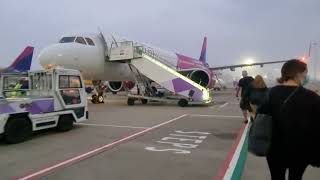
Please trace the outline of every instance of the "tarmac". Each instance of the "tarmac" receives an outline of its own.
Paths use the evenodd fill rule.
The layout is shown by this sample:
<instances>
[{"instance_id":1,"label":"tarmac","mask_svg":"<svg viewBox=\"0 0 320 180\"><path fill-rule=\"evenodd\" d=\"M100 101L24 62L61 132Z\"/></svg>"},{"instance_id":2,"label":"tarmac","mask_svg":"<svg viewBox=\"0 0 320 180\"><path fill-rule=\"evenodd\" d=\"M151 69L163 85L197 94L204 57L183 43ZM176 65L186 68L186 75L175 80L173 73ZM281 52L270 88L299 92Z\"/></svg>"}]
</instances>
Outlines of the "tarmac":
<instances>
[{"instance_id":1,"label":"tarmac","mask_svg":"<svg viewBox=\"0 0 320 180\"><path fill-rule=\"evenodd\" d=\"M89 104L89 120L75 125L75 129L60 134L54 130L46 130L35 133L28 141L18 144L10 145L0 142L0 163L1 179L55 179L80 180L84 179L141 180L165 180L190 180L199 179L203 180L222 179L229 179L258 180L271 179L265 159L253 156L246 151L246 134L248 127L244 124L238 101L231 90L214 93L214 104L207 106L200 106L180 107L174 104L156 103L149 103L145 105L137 103L133 106L126 105L126 96L108 94L105 104ZM303 179L310 180L320 179L320 171L309 166Z\"/></svg>"}]
</instances>

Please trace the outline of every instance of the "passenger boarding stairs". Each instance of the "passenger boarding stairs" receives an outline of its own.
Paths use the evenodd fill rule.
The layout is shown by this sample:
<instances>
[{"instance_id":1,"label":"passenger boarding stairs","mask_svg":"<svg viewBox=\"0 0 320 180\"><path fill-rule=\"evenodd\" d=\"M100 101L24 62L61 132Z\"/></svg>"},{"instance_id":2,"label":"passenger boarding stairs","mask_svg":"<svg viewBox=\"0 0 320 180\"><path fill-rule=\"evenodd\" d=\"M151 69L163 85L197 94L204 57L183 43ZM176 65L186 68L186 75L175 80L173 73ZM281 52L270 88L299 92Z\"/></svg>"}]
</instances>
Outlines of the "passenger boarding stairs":
<instances>
[{"instance_id":1,"label":"passenger boarding stairs","mask_svg":"<svg viewBox=\"0 0 320 180\"><path fill-rule=\"evenodd\" d=\"M132 71L136 76L137 83L140 87L144 86L144 95L151 96L152 94L150 87L150 81L146 80L145 77L155 82L160 85L160 86L177 95L183 96L183 98L189 101L194 101L198 102L207 103L211 101L209 94L209 90L176 71L176 69L173 64L169 63L166 59L160 57L153 49L146 46L135 46L132 41L121 42L113 43L108 53L109 55L108 60L114 62L124 62L128 63Z\"/></svg>"}]
</instances>

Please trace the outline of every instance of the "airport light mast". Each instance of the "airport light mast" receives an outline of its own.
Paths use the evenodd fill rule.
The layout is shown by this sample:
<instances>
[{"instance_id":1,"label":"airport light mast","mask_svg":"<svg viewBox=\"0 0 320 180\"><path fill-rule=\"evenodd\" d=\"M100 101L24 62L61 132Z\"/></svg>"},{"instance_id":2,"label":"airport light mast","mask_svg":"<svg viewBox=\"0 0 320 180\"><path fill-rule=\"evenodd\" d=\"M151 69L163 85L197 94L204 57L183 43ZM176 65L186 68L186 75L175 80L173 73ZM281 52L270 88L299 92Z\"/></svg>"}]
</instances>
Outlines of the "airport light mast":
<instances>
[{"instance_id":1,"label":"airport light mast","mask_svg":"<svg viewBox=\"0 0 320 180\"><path fill-rule=\"evenodd\" d=\"M314 41L310 41L308 51L308 59L311 59L311 54L312 48L313 46L317 46L318 44L318 43ZM317 61L314 57L314 65L313 63L314 71L314 78L317 79L317 68L316 70L317 66Z\"/></svg>"}]
</instances>

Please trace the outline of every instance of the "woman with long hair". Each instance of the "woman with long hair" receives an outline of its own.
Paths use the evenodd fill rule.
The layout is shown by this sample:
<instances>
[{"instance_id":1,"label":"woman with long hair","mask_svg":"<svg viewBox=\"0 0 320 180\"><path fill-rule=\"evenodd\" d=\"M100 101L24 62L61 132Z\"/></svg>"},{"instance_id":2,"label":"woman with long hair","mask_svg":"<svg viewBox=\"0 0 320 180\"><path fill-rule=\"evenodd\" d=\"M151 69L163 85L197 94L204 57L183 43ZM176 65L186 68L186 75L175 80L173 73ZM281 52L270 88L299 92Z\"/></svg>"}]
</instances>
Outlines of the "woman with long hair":
<instances>
[{"instance_id":1,"label":"woman with long hair","mask_svg":"<svg viewBox=\"0 0 320 180\"><path fill-rule=\"evenodd\" d=\"M320 147L317 145L320 138L320 97L314 92L304 88L302 85L307 81L307 66L304 62L294 59L286 62L282 67L281 72L281 77L277 80L280 84L270 89L268 95L267 102L258 109L258 113L264 114L268 114L272 116L272 132L271 145L267 155L267 160L271 175L272 180L285 180L285 176L287 169L289 172L289 180L301 180L303 176L304 172L308 165L319 166L320 164Z\"/></svg>"},{"instance_id":2,"label":"woman with long hair","mask_svg":"<svg viewBox=\"0 0 320 180\"><path fill-rule=\"evenodd\" d=\"M266 99L266 96L268 89L264 80L261 75L257 75L248 88L245 93L245 95L244 97L249 101L251 109L251 119L254 119L258 107L264 103Z\"/></svg>"}]
</instances>

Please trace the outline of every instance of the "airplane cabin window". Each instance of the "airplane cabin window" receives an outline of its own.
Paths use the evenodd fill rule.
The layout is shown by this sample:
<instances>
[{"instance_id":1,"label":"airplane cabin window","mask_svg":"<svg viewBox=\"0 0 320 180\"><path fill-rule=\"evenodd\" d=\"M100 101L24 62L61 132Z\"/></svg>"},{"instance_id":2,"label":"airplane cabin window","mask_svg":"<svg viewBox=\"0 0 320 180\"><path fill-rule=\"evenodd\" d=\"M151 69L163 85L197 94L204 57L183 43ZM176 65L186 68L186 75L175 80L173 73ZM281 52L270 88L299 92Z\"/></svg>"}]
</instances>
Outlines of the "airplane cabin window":
<instances>
[{"instance_id":1,"label":"airplane cabin window","mask_svg":"<svg viewBox=\"0 0 320 180\"><path fill-rule=\"evenodd\" d=\"M64 37L58 42L61 43L69 43L74 42L75 38L76 37Z\"/></svg>"},{"instance_id":2,"label":"airplane cabin window","mask_svg":"<svg viewBox=\"0 0 320 180\"><path fill-rule=\"evenodd\" d=\"M92 39L88 38L85 38L88 44L94 46L95 45Z\"/></svg>"},{"instance_id":3,"label":"airplane cabin window","mask_svg":"<svg viewBox=\"0 0 320 180\"><path fill-rule=\"evenodd\" d=\"M83 37L77 37L75 41L76 42L81 44L85 44L86 46L86 43Z\"/></svg>"}]
</instances>

